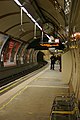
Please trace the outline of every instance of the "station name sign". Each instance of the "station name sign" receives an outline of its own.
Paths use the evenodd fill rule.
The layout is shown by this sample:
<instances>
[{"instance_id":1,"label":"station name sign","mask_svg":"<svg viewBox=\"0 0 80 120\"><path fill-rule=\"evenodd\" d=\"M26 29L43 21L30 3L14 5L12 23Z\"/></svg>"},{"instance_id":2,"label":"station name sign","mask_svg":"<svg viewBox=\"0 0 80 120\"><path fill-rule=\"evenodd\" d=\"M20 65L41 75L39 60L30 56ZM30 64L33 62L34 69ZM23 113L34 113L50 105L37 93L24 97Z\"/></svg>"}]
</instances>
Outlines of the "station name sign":
<instances>
[{"instance_id":1,"label":"station name sign","mask_svg":"<svg viewBox=\"0 0 80 120\"><path fill-rule=\"evenodd\" d=\"M46 47L50 47L59 46L59 43L49 43L51 44L47 43L42 43L39 45Z\"/></svg>"}]
</instances>

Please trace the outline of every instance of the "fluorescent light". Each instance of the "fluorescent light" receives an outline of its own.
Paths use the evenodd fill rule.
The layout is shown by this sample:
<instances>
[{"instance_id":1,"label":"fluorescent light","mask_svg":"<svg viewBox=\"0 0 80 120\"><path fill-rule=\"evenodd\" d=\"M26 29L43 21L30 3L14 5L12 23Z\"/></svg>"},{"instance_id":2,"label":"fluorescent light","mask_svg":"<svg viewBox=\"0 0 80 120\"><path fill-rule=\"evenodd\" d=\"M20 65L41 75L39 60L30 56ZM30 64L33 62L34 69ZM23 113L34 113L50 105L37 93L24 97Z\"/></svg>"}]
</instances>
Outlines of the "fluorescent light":
<instances>
[{"instance_id":1,"label":"fluorescent light","mask_svg":"<svg viewBox=\"0 0 80 120\"><path fill-rule=\"evenodd\" d=\"M48 37L46 38L52 39L48 36L50 35L44 34Z\"/></svg>"},{"instance_id":2,"label":"fluorescent light","mask_svg":"<svg viewBox=\"0 0 80 120\"><path fill-rule=\"evenodd\" d=\"M18 1L20 0L14 0L14 2L17 2L15 3L21 7L22 7L22 9L27 15L36 25L42 32L42 28L37 22L28 12L24 7L25 6L20 5L22 4ZM49 35L45 34L49 39L50 39Z\"/></svg>"},{"instance_id":3,"label":"fluorescent light","mask_svg":"<svg viewBox=\"0 0 80 120\"><path fill-rule=\"evenodd\" d=\"M41 31L42 29L41 27L37 22L28 12L23 6L22 9L27 15L37 26Z\"/></svg>"},{"instance_id":4,"label":"fluorescent light","mask_svg":"<svg viewBox=\"0 0 80 120\"><path fill-rule=\"evenodd\" d=\"M65 41L66 44L68 41Z\"/></svg>"},{"instance_id":5,"label":"fluorescent light","mask_svg":"<svg viewBox=\"0 0 80 120\"><path fill-rule=\"evenodd\" d=\"M50 38L48 41L50 44L52 42Z\"/></svg>"},{"instance_id":6,"label":"fluorescent light","mask_svg":"<svg viewBox=\"0 0 80 120\"><path fill-rule=\"evenodd\" d=\"M36 22L37 27L41 30L42 30L41 26Z\"/></svg>"},{"instance_id":7,"label":"fluorescent light","mask_svg":"<svg viewBox=\"0 0 80 120\"><path fill-rule=\"evenodd\" d=\"M65 44L65 42L62 42L62 44Z\"/></svg>"},{"instance_id":8,"label":"fluorescent light","mask_svg":"<svg viewBox=\"0 0 80 120\"><path fill-rule=\"evenodd\" d=\"M55 43L59 43L59 39L55 39Z\"/></svg>"},{"instance_id":9,"label":"fluorescent light","mask_svg":"<svg viewBox=\"0 0 80 120\"><path fill-rule=\"evenodd\" d=\"M17 5L20 5L18 6L22 7L22 9L33 22L36 23L37 27L41 30L43 29L41 27L37 22L28 12L21 4L18 0L14 0L15 3L16 1Z\"/></svg>"},{"instance_id":10,"label":"fluorescent light","mask_svg":"<svg viewBox=\"0 0 80 120\"><path fill-rule=\"evenodd\" d=\"M17 4L18 5L21 7L22 5L21 4L18 0L14 0Z\"/></svg>"}]
</instances>

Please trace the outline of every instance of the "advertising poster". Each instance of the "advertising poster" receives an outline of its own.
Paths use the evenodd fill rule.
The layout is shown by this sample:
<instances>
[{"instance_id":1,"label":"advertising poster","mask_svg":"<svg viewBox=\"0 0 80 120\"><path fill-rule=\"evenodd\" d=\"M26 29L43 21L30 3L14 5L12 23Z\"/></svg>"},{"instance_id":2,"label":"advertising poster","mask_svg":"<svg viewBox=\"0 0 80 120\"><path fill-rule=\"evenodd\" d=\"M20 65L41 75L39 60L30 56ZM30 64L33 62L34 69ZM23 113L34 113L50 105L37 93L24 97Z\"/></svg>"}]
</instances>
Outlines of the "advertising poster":
<instances>
[{"instance_id":1,"label":"advertising poster","mask_svg":"<svg viewBox=\"0 0 80 120\"><path fill-rule=\"evenodd\" d=\"M4 50L3 49L4 57L4 66L11 66L16 65L16 55L21 44L20 42L13 40L15 39L10 39L7 43Z\"/></svg>"},{"instance_id":2,"label":"advertising poster","mask_svg":"<svg viewBox=\"0 0 80 120\"><path fill-rule=\"evenodd\" d=\"M27 52L27 63L30 63L30 54L32 49L28 49Z\"/></svg>"},{"instance_id":3,"label":"advertising poster","mask_svg":"<svg viewBox=\"0 0 80 120\"><path fill-rule=\"evenodd\" d=\"M10 36L5 35L0 33L0 55L2 50L2 49L5 43L9 37Z\"/></svg>"},{"instance_id":4,"label":"advertising poster","mask_svg":"<svg viewBox=\"0 0 80 120\"><path fill-rule=\"evenodd\" d=\"M15 40L14 46L11 52L11 54L10 61L16 63L16 56L19 48L21 44L20 42L16 41Z\"/></svg>"},{"instance_id":5,"label":"advertising poster","mask_svg":"<svg viewBox=\"0 0 80 120\"><path fill-rule=\"evenodd\" d=\"M30 62L33 62L34 56L34 49L32 49L30 55Z\"/></svg>"},{"instance_id":6,"label":"advertising poster","mask_svg":"<svg viewBox=\"0 0 80 120\"><path fill-rule=\"evenodd\" d=\"M24 62L24 52L26 48L27 47L25 43L23 43L20 47L20 48L17 55L18 55L18 59L20 64L23 64Z\"/></svg>"},{"instance_id":7,"label":"advertising poster","mask_svg":"<svg viewBox=\"0 0 80 120\"><path fill-rule=\"evenodd\" d=\"M37 62L37 51L35 50L33 54L33 62Z\"/></svg>"}]
</instances>

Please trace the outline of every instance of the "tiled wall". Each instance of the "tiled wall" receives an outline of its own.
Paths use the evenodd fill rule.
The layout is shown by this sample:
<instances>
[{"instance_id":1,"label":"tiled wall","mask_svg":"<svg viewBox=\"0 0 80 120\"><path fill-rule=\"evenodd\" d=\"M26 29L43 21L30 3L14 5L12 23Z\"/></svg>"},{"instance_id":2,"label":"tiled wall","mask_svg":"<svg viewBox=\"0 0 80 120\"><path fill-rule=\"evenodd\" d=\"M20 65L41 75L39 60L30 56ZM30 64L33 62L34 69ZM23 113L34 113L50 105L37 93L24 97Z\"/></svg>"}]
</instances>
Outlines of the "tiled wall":
<instances>
[{"instance_id":1,"label":"tiled wall","mask_svg":"<svg viewBox=\"0 0 80 120\"><path fill-rule=\"evenodd\" d=\"M80 47L76 48L78 49L71 49L71 50L67 52L62 55L62 67L63 77L66 82L69 83L70 87L70 92L74 91L77 98L80 99Z\"/></svg>"}]
</instances>

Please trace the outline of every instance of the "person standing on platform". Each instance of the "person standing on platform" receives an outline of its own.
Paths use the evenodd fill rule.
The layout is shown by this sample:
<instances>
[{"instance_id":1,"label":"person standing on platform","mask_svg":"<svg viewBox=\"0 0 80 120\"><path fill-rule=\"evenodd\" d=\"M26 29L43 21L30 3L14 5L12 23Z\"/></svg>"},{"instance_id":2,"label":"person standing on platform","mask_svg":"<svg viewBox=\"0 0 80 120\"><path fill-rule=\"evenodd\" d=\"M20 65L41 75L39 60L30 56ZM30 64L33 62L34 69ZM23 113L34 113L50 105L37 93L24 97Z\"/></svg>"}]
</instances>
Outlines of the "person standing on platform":
<instances>
[{"instance_id":1,"label":"person standing on platform","mask_svg":"<svg viewBox=\"0 0 80 120\"><path fill-rule=\"evenodd\" d=\"M59 55L58 58L60 66L59 72L60 71L61 72L62 71L61 64L61 55Z\"/></svg>"},{"instance_id":2,"label":"person standing on platform","mask_svg":"<svg viewBox=\"0 0 80 120\"><path fill-rule=\"evenodd\" d=\"M54 70L55 58L54 53L53 56L50 57L51 61L51 64L50 69L53 69Z\"/></svg>"},{"instance_id":3,"label":"person standing on platform","mask_svg":"<svg viewBox=\"0 0 80 120\"><path fill-rule=\"evenodd\" d=\"M62 70L61 65L61 56L59 57L60 65L60 71L59 69L60 73L62 71L61 68Z\"/></svg>"}]
</instances>

